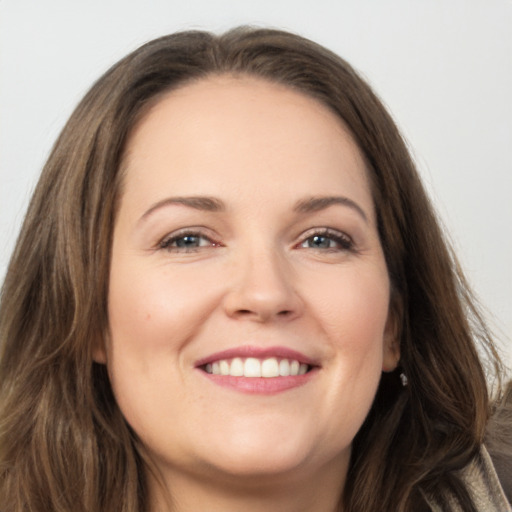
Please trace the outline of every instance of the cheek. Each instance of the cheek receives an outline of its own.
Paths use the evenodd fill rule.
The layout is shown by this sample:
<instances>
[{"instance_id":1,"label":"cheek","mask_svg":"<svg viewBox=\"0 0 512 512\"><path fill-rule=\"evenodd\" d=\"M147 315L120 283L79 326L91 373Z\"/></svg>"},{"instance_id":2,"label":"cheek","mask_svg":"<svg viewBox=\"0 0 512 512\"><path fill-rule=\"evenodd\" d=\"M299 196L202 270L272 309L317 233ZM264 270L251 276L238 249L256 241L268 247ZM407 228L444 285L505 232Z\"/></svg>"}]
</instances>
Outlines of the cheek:
<instances>
[{"instance_id":1,"label":"cheek","mask_svg":"<svg viewBox=\"0 0 512 512\"><path fill-rule=\"evenodd\" d=\"M325 283L328 292L316 295L313 316L318 319L317 325L321 326L323 338L328 340L330 353L329 364L333 381L329 399L329 406L339 411L340 404L344 404L341 410L351 410L354 418L360 418L354 423L362 423L372 403L381 375L383 362L384 342L389 306L389 283L385 270L376 272L372 270L365 272L351 273L347 272L330 281L329 286Z\"/></svg>"},{"instance_id":2,"label":"cheek","mask_svg":"<svg viewBox=\"0 0 512 512\"><path fill-rule=\"evenodd\" d=\"M134 269L118 259L111 272L109 295L109 321L108 368L111 384L117 401L127 421L142 438L150 440L156 431L165 430L168 417L157 413L164 410L179 412L182 403L191 403L186 397L187 383L186 362L183 349L202 327L204 319L209 313L215 291L211 290L209 294L201 293L203 288L189 285L198 281L190 273L181 272L180 277L173 275L161 266Z\"/></svg>"},{"instance_id":3,"label":"cheek","mask_svg":"<svg viewBox=\"0 0 512 512\"><path fill-rule=\"evenodd\" d=\"M202 321L209 313L215 301L212 297L217 295L218 291L209 283L204 283L193 269L182 271L178 274L171 272L163 266L135 269L125 268L121 263L112 269L109 294L109 319L111 335L114 342L123 344L123 349L136 349L147 357L154 356L160 351L174 351L200 326Z\"/></svg>"},{"instance_id":4,"label":"cheek","mask_svg":"<svg viewBox=\"0 0 512 512\"><path fill-rule=\"evenodd\" d=\"M377 348L382 349L384 334L387 322L389 306L389 283L386 271L371 268L365 272L341 272L322 283L316 280L316 286L309 289L315 290L315 295L310 302L314 306L316 316L321 319L320 323L329 335L333 344L339 348L350 345L348 353L359 354Z\"/></svg>"}]
</instances>

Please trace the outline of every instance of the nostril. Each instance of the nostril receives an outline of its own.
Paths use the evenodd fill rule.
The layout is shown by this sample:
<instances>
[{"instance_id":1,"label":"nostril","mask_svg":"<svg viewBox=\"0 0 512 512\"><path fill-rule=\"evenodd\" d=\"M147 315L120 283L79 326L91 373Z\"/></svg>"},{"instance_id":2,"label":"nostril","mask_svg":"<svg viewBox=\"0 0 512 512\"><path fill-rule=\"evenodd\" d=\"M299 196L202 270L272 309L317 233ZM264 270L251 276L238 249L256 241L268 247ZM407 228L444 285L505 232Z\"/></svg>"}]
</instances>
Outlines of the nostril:
<instances>
[{"instance_id":1,"label":"nostril","mask_svg":"<svg viewBox=\"0 0 512 512\"><path fill-rule=\"evenodd\" d=\"M273 317L276 318L288 318L292 316L293 312L292 310L281 310L274 314L270 311L262 311L247 309L237 309L234 313L234 315L240 318L257 318L260 320L265 321Z\"/></svg>"}]
</instances>

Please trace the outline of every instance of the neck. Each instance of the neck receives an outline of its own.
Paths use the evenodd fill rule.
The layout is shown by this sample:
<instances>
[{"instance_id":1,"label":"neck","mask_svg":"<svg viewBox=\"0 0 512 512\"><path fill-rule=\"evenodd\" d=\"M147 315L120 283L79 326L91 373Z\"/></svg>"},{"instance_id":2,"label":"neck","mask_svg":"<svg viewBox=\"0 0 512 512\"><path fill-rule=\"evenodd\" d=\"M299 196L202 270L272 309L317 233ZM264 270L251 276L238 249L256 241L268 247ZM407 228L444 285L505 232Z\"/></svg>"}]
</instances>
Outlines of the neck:
<instances>
[{"instance_id":1,"label":"neck","mask_svg":"<svg viewBox=\"0 0 512 512\"><path fill-rule=\"evenodd\" d=\"M221 475L213 469L211 475L193 475L171 470L158 481L149 477L150 512L188 512L206 509L210 512L267 512L272 509L282 512L341 512L340 501L348 467L346 463L341 467L339 461L333 462L309 475L287 475L245 476Z\"/></svg>"}]
</instances>

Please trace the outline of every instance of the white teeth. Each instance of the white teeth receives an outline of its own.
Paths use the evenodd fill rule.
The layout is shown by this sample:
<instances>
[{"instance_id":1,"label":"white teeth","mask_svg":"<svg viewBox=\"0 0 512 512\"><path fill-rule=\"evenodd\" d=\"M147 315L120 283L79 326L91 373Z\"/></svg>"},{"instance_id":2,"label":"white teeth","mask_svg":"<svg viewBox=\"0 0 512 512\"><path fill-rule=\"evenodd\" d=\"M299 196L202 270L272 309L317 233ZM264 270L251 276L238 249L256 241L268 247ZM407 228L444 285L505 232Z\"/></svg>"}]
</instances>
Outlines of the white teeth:
<instances>
[{"instance_id":1,"label":"white teeth","mask_svg":"<svg viewBox=\"0 0 512 512\"><path fill-rule=\"evenodd\" d=\"M290 369L290 363L288 360L284 359L280 361L279 366L279 375L284 376L289 376L291 372ZM297 376L298 372L294 374ZM299 363L296 361L295 361L295 362Z\"/></svg>"},{"instance_id":2,"label":"white teeth","mask_svg":"<svg viewBox=\"0 0 512 512\"><path fill-rule=\"evenodd\" d=\"M259 360L255 358L247 358L244 364L244 376L247 377L261 377L261 364Z\"/></svg>"},{"instance_id":3,"label":"white teeth","mask_svg":"<svg viewBox=\"0 0 512 512\"><path fill-rule=\"evenodd\" d=\"M220 369L220 374L223 375L230 375L230 367L229 362L225 360L221 360L219 363Z\"/></svg>"},{"instance_id":4,"label":"white teeth","mask_svg":"<svg viewBox=\"0 0 512 512\"><path fill-rule=\"evenodd\" d=\"M265 359L261 364L261 373L262 377L270 378L273 377L277 377L280 375L278 362L276 358L271 358L269 359Z\"/></svg>"},{"instance_id":5,"label":"white teeth","mask_svg":"<svg viewBox=\"0 0 512 512\"><path fill-rule=\"evenodd\" d=\"M244 364L241 358L236 358L232 360L230 368L230 373L228 373L232 376L243 376L244 374Z\"/></svg>"},{"instance_id":6,"label":"white teeth","mask_svg":"<svg viewBox=\"0 0 512 512\"><path fill-rule=\"evenodd\" d=\"M279 360L273 357L260 360L256 358L248 358L244 360L238 357L231 360L221 360L206 364L204 370L208 373L216 375L240 377L241 376L253 378L258 377L270 378L277 377L296 376L305 374L308 370L308 365L295 360L289 360L285 359Z\"/></svg>"}]
</instances>

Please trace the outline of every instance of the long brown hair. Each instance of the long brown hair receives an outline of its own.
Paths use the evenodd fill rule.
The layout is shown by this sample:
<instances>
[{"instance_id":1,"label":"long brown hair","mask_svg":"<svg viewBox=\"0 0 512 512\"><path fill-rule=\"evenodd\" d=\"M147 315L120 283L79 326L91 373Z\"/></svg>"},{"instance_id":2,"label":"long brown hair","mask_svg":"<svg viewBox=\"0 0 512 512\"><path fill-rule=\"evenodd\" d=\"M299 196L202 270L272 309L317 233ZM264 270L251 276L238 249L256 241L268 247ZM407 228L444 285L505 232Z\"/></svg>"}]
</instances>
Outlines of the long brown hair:
<instances>
[{"instance_id":1,"label":"long brown hair","mask_svg":"<svg viewBox=\"0 0 512 512\"><path fill-rule=\"evenodd\" d=\"M53 149L34 194L2 288L0 316L0 501L3 511L146 512L146 464L137 439L124 420L114 400L105 367L92 362L92 346L100 342L108 329L107 300L112 230L122 183L121 165L125 143L133 126L160 96L178 86L214 74L250 75L280 83L313 97L331 108L351 131L367 162L378 219L379 233L392 283L392 309L401 331L401 369L383 377L371 411L355 440L350 471L343 495L343 511L350 512L423 510L426 495L451 493L467 511L475 510L456 471L467 464L482 442L489 409L486 377L476 349L477 342L497 362L495 350L455 259L447 245L405 145L390 116L370 88L343 59L304 38L281 31L242 28L217 36L204 32L182 32L147 43L112 67L90 90L70 118ZM410 385L401 388L397 373L405 372Z\"/></svg>"}]
</instances>

